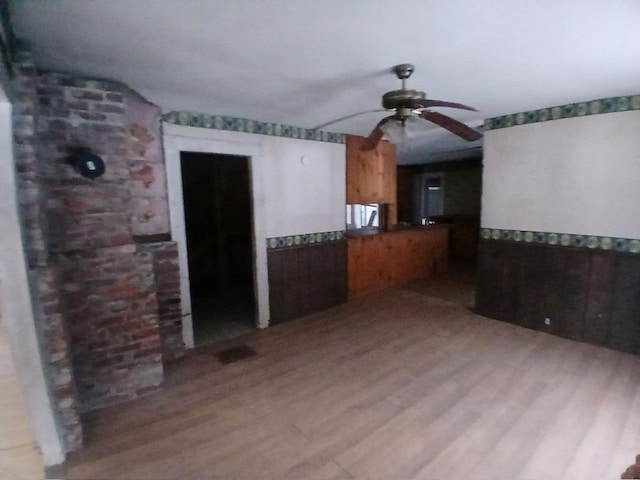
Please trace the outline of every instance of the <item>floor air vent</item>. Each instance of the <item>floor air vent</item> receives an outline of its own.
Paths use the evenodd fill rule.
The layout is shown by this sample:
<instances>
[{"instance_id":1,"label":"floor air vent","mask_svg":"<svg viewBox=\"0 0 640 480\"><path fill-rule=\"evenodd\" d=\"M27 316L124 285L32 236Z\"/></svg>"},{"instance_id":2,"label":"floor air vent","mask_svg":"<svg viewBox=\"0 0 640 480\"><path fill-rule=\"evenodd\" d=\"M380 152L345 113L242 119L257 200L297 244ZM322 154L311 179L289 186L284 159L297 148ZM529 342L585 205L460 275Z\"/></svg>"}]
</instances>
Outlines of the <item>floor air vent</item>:
<instances>
[{"instance_id":1,"label":"floor air vent","mask_svg":"<svg viewBox=\"0 0 640 480\"><path fill-rule=\"evenodd\" d=\"M214 354L223 365L224 365L236 362L256 355L255 351L246 345L241 345L220 351Z\"/></svg>"}]
</instances>

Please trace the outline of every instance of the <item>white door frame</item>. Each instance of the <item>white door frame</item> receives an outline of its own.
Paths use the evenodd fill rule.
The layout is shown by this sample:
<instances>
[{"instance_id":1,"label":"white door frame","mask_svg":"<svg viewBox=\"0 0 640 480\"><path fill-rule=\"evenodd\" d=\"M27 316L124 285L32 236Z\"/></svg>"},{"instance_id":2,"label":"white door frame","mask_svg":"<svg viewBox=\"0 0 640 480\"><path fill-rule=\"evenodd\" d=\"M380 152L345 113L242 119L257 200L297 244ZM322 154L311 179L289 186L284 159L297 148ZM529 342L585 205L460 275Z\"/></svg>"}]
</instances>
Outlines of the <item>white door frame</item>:
<instances>
[{"instance_id":1,"label":"white door frame","mask_svg":"<svg viewBox=\"0 0 640 480\"><path fill-rule=\"evenodd\" d=\"M249 158L252 205L254 268L254 287L256 302L256 327L265 328L269 323L269 299L267 265L263 170L264 166L262 145L258 137L255 142L234 141L224 138L228 132L163 123L163 139L166 167L170 222L172 239L177 243L179 259L183 341L187 348L194 348L194 341L185 225L180 152L195 152L242 156Z\"/></svg>"}]
</instances>

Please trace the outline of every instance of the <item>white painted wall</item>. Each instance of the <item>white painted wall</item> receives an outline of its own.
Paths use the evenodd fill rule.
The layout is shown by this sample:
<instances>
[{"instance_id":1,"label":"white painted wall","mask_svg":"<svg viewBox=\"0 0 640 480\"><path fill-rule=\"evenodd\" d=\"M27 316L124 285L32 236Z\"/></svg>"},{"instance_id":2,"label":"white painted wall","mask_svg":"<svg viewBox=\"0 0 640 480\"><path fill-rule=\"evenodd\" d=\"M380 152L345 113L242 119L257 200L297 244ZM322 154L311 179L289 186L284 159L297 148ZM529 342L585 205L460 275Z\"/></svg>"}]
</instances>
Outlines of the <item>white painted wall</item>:
<instances>
[{"instance_id":1,"label":"white painted wall","mask_svg":"<svg viewBox=\"0 0 640 480\"><path fill-rule=\"evenodd\" d=\"M32 423L45 465L54 465L65 461L60 437L57 432L53 411L46 385L33 314L17 207L15 174L12 147L11 105L4 100L4 95L0 87L0 232L2 232L2 246L0 250L0 294L2 298L0 315L5 323L17 374L23 386Z\"/></svg>"},{"instance_id":2,"label":"white painted wall","mask_svg":"<svg viewBox=\"0 0 640 480\"><path fill-rule=\"evenodd\" d=\"M345 230L346 183L345 174L346 151L345 145L260 135L263 148L266 228L266 238L304 233ZM239 133L238 135L250 136L254 135Z\"/></svg>"},{"instance_id":3,"label":"white painted wall","mask_svg":"<svg viewBox=\"0 0 640 480\"><path fill-rule=\"evenodd\" d=\"M488 228L541 231L632 238L640 238L640 111L631 111L557 120L493 130L485 132L482 210L482 226Z\"/></svg>"},{"instance_id":4,"label":"white painted wall","mask_svg":"<svg viewBox=\"0 0 640 480\"><path fill-rule=\"evenodd\" d=\"M257 326L262 328L269 325L269 292L267 266L266 239L270 237L345 229L345 145L234 132L178 126L164 123L163 128L172 239L178 243L180 268L183 326L183 338L188 349L194 346L193 336L182 188L180 165L180 151L218 153L250 157L253 209L255 280L258 317Z\"/></svg>"}]
</instances>

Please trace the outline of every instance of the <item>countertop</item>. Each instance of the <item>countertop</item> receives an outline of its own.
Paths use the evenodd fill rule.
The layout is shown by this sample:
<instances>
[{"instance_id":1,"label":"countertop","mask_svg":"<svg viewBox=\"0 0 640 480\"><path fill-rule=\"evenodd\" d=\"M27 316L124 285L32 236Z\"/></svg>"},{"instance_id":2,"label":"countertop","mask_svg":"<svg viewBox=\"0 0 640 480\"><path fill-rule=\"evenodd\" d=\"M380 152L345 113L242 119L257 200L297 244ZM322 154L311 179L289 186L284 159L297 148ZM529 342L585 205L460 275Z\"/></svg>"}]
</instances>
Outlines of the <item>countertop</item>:
<instances>
[{"instance_id":1,"label":"countertop","mask_svg":"<svg viewBox=\"0 0 640 480\"><path fill-rule=\"evenodd\" d=\"M446 224L421 225L397 225L388 230L384 231L378 228L370 228L354 230L346 230L346 238L356 238L380 235L387 235L408 232L415 232L446 228L451 227L451 224Z\"/></svg>"}]
</instances>

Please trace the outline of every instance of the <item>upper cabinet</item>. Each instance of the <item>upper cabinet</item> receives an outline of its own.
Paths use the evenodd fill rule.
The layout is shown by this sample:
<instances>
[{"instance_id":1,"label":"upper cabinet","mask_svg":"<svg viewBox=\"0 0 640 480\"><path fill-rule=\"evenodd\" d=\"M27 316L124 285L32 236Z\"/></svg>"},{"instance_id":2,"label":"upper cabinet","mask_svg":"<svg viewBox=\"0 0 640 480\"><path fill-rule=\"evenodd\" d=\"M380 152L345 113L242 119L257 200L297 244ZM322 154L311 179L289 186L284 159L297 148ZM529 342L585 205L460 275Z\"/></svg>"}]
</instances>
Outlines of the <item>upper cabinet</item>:
<instances>
[{"instance_id":1,"label":"upper cabinet","mask_svg":"<svg viewBox=\"0 0 640 480\"><path fill-rule=\"evenodd\" d=\"M380 141L375 150L361 151L361 145L365 138L347 134L346 141L346 204L396 204L397 188L396 154L394 145L387 141Z\"/></svg>"}]
</instances>

